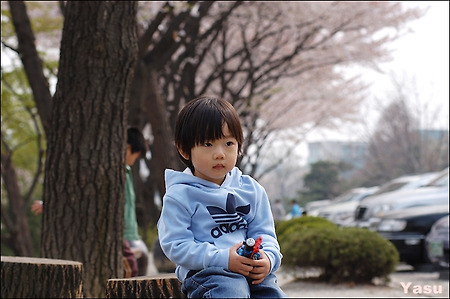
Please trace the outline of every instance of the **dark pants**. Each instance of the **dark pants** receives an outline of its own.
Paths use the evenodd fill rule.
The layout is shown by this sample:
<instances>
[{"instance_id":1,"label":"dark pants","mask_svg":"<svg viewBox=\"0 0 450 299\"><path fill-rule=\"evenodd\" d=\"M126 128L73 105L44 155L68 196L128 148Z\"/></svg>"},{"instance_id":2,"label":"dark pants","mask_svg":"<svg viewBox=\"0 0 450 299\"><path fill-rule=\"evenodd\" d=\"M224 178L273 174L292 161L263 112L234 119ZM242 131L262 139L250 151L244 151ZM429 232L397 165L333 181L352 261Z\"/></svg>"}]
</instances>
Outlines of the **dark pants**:
<instances>
[{"instance_id":1,"label":"dark pants","mask_svg":"<svg viewBox=\"0 0 450 299\"><path fill-rule=\"evenodd\" d=\"M124 240L123 243L123 255L127 260L130 267L132 271L131 276L132 277L138 276L138 264L135 256L131 250L130 247L129 242L126 240Z\"/></svg>"}]
</instances>

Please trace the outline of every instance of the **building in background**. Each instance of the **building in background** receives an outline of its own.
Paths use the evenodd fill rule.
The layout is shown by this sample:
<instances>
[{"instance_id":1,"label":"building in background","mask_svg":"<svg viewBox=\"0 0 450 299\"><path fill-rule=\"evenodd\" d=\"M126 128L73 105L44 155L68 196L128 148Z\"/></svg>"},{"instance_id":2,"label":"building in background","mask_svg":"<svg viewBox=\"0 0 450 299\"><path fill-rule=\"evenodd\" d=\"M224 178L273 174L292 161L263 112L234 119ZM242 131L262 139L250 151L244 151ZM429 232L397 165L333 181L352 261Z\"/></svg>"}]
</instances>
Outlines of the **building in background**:
<instances>
[{"instance_id":1,"label":"building in background","mask_svg":"<svg viewBox=\"0 0 450 299\"><path fill-rule=\"evenodd\" d=\"M341 174L345 178L351 177L355 170L362 168L364 166L366 153L368 144L363 142L328 141L321 141L317 142L312 142L308 143L308 149L309 153L307 163L309 165L319 161L329 161L338 163L341 162L345 163L351 166L349 170Z\"/></svg>"}]
</instances>

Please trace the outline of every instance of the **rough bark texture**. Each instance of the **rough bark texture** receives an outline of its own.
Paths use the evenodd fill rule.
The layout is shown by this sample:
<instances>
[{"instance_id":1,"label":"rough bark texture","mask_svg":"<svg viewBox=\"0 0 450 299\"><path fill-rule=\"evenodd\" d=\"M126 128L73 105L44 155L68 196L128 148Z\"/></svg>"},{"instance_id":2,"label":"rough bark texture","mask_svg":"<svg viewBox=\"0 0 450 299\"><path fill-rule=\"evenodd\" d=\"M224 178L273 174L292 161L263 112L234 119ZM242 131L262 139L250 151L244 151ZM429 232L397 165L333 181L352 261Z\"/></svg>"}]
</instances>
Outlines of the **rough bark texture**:
<instances>
[{"instance_id":1,"label":"rough bark texture","mask_svg":"<svg viewBox=\"0 0 450 299\"><path fill-rule=\"evenodd\" d=\"M123 279L109 279L107 283L106 298L186 298L184 294L181 291L181 284L174 273L170 273L168 274L162 274L155 276L145 276Z\"/></svg>"},{"instance_id":2,"label":"rough bark texture","mask_svg":"<svg viewBox=\"0 0 450 299\"><path fill-rule=\"evenodd\" d=\"M82 281L82 264L74 261L40 258L1 256L1 298L83 298Z\"/></svg>"},{"instance_id":3,"label":"rough bark texture","mask_svg":"<svg viewBox=\"0 0 450 299\"><path fill-rule=\"evenodd\" d=\"M9 207L2 208L1 212L2 218L2 226L4 225L9 228L9 234L6 230L5 234L2 227L2 247L4 242L12 247L18 256L32 256L32 241L27 219L26 214L26 203L20 191L19 182L11 156L12 154L8 147L2 145L1 162L1 171L2 183L4 182L5 187L10 204Z\"/></svg>"},{"instance_id":4,"label":"rough bark texture","mask_svg":"<svg viewBox=\"0 0 450 299\"><path fill-rule=\"evenodd\" d=\"M43 198L44 204L41 249L41 257L81 261L83 265L83 281L84 295L88 297L103 297L107 280L124 276L122 249L124 209L126 127L128 95L137 57L136 16L137 1L67 1L63 33L61 41L61 51L57 85L53 103L51 132L47 139L47 151Z\"/></svg>"}]
</instances>

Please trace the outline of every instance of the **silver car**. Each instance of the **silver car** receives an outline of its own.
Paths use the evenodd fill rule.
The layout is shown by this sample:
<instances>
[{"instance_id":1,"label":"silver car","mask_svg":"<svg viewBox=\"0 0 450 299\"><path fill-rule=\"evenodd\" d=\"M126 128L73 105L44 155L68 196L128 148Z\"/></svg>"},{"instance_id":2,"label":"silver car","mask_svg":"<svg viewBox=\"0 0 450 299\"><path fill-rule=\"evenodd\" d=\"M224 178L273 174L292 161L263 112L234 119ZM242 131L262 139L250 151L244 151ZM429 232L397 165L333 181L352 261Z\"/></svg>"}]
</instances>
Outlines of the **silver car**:
<instances>
[{"instance_id":1,"label":"silver car","mask_svg":"<svg viewBox=\"0 0 450 299\"><path fill-rule=\"evenodd\" d=\"M384 213L390 211L404 209L409 207L447 204L449 199L448 194L448 181L449 175L448 168L447 168L441 172L429 183L422 187L410 190L400 190L367 197L361 201L355 211L355 225L360 227L373 228L377 226L376 219Z\"/></svg>"}]
</instances>

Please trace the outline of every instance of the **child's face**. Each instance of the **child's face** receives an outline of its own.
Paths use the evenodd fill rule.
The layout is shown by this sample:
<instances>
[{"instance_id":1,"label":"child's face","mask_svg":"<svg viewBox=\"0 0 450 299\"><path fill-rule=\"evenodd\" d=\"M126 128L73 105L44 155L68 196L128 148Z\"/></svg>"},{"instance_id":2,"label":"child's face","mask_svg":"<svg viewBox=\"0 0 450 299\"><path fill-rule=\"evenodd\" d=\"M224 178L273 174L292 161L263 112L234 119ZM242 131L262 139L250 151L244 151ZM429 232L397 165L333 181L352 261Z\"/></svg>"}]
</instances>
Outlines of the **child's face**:
<instances>
[{"instance_id":1,"label":"child's face","mask_svg":"<svg viewBox=\"0 0 450 299\"><path fill-rule=\"evenodd\" d=\"M225 137L212 141L208 141L203 144L197 145L191 149L191 155L190 159L195 169L194 175L209 181L216 183L220 185L224 180L227 173L232 170L236 163L238 155L238 142L231 134L226 123L225 123L222 130ZM183 155L186 160L190 158Z\"/></svg>"}]
</instances>

